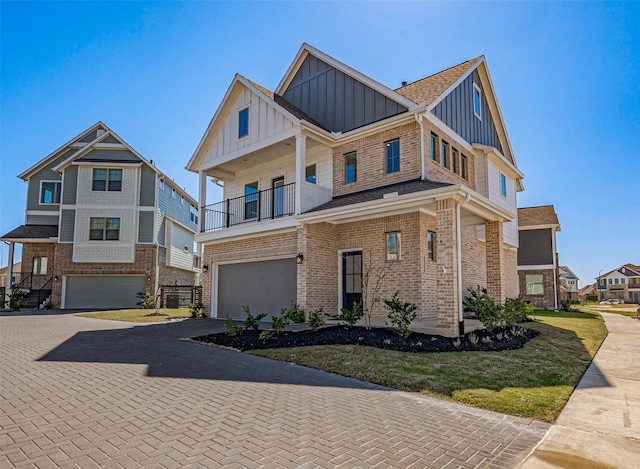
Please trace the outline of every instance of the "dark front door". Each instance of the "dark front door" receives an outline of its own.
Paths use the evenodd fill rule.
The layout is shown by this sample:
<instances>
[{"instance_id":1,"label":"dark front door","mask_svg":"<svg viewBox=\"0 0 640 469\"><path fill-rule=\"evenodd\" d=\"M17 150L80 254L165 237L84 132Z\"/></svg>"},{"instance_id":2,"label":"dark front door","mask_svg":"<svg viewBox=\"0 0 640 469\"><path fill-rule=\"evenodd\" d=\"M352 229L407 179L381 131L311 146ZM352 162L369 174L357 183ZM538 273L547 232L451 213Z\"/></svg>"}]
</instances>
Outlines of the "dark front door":
<instances>
[{"instance_id":1,"label":"dark front door","mask_svg":"<svg viewBox=\"0 0 640 469\"><path fill-rule=\"evenodd\" d=\"M353 251L351 252L346 252L342 254L342 275L343 297L343 307L351 309L354 302L362 302L362 251Z\"/></svg>"}]
</instances>

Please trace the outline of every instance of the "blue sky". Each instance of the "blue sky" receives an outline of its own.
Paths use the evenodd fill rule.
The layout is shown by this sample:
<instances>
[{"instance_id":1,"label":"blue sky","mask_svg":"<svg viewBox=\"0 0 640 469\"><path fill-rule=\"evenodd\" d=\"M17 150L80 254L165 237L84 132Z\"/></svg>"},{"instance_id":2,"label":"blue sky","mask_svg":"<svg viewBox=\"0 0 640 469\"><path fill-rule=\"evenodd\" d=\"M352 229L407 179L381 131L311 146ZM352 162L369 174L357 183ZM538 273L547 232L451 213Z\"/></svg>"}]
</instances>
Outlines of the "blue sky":
<instances>
[{"instance_id":1,"label":"blue sky","mask_svg":"<svg viewBox=\"0 0 640 469\"><path fill-rule=\"evenodd\" d=\"M640 178L640 3L542 2L163 2L0 2L1 30L0 230L2 235L23 223L26 184L15 176L100 119L196 197L198 177L183 170L236 71L273 90L304 41L392 88L410 82L484 53L519 167L525 173L525 191L519 194L519 206L554 204L563 229L558 235L559 262L570 266L586 286L597 274L630 262L640 265L640 202L637 197ZM7 245L1 245L2 266L7 264Z\"/></svg>"}]
</instances>

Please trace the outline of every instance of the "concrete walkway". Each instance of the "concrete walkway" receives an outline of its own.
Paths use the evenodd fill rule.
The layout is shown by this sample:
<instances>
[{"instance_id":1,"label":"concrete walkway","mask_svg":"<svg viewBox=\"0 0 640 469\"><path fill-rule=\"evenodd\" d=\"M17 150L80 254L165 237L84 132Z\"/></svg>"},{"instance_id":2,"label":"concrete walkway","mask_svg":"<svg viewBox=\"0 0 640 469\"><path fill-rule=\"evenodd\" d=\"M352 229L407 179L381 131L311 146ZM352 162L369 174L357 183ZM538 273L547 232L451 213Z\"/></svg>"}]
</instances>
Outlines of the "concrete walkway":
<instances>
[{"instance_id":1,"label":"concrete walkway","mask_svg":"<svg viewBox=\"0 0 640 469\"><path fill-rule=\"evenodd\" d=\"M196 320L167 324L141 325L76 317L68 314L44 312L0 317L0 467L149 468L411 468L516 468L539 442L550 425L381 387L328 373L219 348L186 342L179 339L224 330L221 320Z\"/></svg>"},{"instance_id":2,"label":"concrete walkway","mask_svg":"<svg viewBox=\"0 0 640 469\"><path fill-rule=\"evenodd\" d=\"M588 369L558 419L557 424L552 427L541 443L523 464L521 469L573 468L588 469L619 469L640 467L640 323L637 319L610 313L601 313L609 333Z\"/></svg>"}]
</instances>

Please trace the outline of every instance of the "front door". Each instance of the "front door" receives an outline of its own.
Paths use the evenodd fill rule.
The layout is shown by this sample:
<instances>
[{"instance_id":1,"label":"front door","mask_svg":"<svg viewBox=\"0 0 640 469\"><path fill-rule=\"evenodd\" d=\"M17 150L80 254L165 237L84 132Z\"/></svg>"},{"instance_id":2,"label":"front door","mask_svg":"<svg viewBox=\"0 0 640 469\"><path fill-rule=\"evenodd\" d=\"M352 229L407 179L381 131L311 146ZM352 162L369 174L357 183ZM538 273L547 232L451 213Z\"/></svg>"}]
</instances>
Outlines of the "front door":
<instances>
[{"instance_id":1,"label":"front door","mask_svg":"<svg viewBox=\"0 0 640 469\"><path fill-rule=\"evenodd\" d=\"M273 218L281 217L284 213L284 176L272 179L272 204Z\"/></svg>"},{"instance_id":2,"label":"front door","mask_svg":"<svg viewBox=\"0 0 640 469\"><path fill-rule=\"evenodd\" d=\"M342 269L343 307L351 309L354 302L362 302L362 251L353 251L351 252L346 252L342 254Z\"/></svg>"}]
</instances>

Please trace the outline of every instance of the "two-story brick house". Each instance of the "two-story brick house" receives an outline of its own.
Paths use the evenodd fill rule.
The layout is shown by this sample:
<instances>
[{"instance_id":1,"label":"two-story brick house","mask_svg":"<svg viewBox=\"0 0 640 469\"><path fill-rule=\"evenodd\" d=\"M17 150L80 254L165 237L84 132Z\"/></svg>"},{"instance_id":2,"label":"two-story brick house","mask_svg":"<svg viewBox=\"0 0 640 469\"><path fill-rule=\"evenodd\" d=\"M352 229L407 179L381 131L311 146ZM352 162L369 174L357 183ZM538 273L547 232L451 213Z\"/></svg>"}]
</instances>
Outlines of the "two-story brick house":
<instances>
[{"instance_id":1,"label":"two-story brick house","mask_svg":"<svg viewBox=\"0 0 640 469\"><path fill-rule=\"evenodd\" d=\"M22 272L15 282L25 289L40 293L40 300L49 296L53 304L62 308L104 308L135 307L137 291L157 292L159 285L192 285L200 267L194 265L194 237L198 224L197 202L104 124L98 122L51 153L18 176L28 184L25 224L2 236L1 240L9 242L11 263L15 243L22 243Z\"/></svg>"},{"instance_id":2,"label":"two-story brick house","mask_svg":"<svg viewBox=\"0 0 640 469\"><path fill-rule=\"evenodd\" d=\"M236 74L186 168L200 174L200 232L195 239L204 244L203 302L212 317L245 317L240 306L248 304L253 311L274 314L295 301L308 310L320 308L332 314L362 298L362 272L378 272L381 265L390 267L379 296L386 298L398 291L402 300L417 303L420 320L431 321L445 334L456 334L463 323L462 298L468 288L483 284L498 301L518 295L516 264L517 245L516 194L522 190L522 173L518 170L484 57L479 57L394 90L304 43L275 91L270 91L242 76ZM207 199L209 180L224 187L223 201L210 204ZM374 318L386 317L380 301L374 307Z\"/></svg>"}]
</instances>

